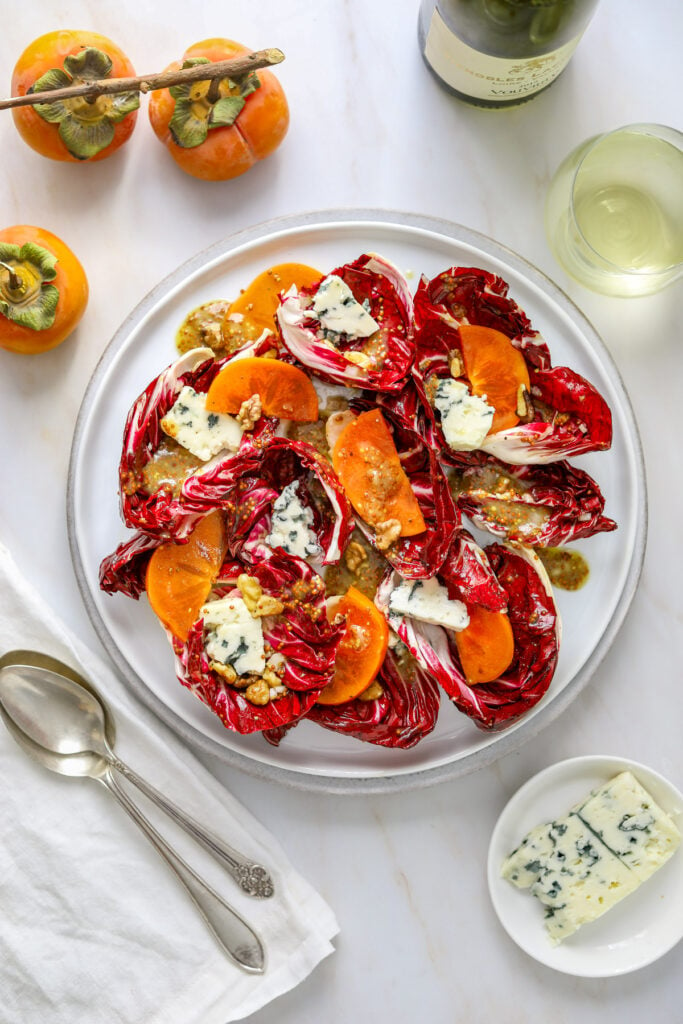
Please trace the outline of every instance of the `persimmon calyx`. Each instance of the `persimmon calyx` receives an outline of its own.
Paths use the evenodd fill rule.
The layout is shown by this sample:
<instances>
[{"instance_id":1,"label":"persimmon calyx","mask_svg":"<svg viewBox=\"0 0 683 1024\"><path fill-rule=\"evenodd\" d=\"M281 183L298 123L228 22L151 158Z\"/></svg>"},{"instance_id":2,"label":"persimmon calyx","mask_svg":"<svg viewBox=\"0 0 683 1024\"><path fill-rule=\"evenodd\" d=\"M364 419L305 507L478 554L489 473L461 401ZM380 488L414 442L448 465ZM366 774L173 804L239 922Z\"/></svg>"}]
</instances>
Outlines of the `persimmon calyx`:
<instances>
[{"instance_id":1,"label":"persimmon calyx","mask_svg":"<svg viewBox=\"0 0 683 1024\"><path fill-rule=\"evenodd\" d=\"M90 159L108 146L114 138L114 126L139 107L139 92L130 92L102 95L92 97L86 96L57 100L51 103L36 103L33 108L45 121L59 125L59 135L70 154L80 160ZM61 89L66 87L100 81L110 76L113 64L111 58L104 52L94 47L84 47L80 52L66 56L62 68L54 68L46 72L34 83L29 92L40 92Z\"/></svg>"},{"instance_id":2,"label":"persimmon calyx","mask_svg":"<svg viewBox=\"0 0 683 1024\"><path fill-rule=\"evenodd\" d=\"M59 293L57 286L49 283L55 278L57 260L53 253L33 242L28 242L20 246L9 243L0 243L0 313L17 324L35 331L49 329L54 323Z\"/></svg>"},{"instance_id":3,"label":"persimmon calyx","mask_svg":"<svg viewBox=\"0 0 683 1024\"><path fill-rule=\"evenodd\" d=\"M204 80L172 86L169 91L175 102L175 110L168 125L175 144L183 148L193 148L202 144L206 139L210 129L232 126L245 105L245 98L259 88L261 83L255 72L251 72L238 80L229 78ZM183 69L202 64L211 64L208 58L197 57L185 60L182 65Z\"/></svg>"}]
</instances>

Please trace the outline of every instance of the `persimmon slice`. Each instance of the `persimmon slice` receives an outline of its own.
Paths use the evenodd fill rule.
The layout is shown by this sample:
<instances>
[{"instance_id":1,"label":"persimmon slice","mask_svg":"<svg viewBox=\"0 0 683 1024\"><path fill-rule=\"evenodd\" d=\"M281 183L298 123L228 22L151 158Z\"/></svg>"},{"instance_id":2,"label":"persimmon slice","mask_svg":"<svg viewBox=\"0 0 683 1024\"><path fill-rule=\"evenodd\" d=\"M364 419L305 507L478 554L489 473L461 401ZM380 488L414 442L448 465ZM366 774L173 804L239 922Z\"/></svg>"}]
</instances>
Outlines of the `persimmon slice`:
<instances>
[{"instance_id":1,"label":"persimmon slice","mask_svg":"<svg viewBox=\"0 0 683 1024\"><path fill-rule=\"evenodd\" d=\"M164 626L182 641L186 641L190 629L199 616L200 610L207 598L225 557L227 546L226 532L222 513L216 510L200 520L186 543L167 542L155 549L149 561L146 572L146 590L150 605Z\"/></svg>"},{"instance_id":2,"label":"persimmon slice","mask_svg":"<svg viewBox=\"0 0 683 1024\"><path fill-rule=\"evenodd\" d=\"M320 693L318 704L335 705L347 702L359 696L374 680L384 660L388 644L388 626L385 618L370 599L351 585L342 598L328 602L328 617L332 618L338 614L346 615L346 632L337 649L334 678Z\"/></svg>"},{"instance_id":3,"label":"persimmon slice","mask_svg":"<svg viewBox=\"0 0 683 1024\"><path fill-rule=\"evenodd\" d=\"M530 385L528 370L523 356L506 335L499 331L485 326L462 324L459 331L466 371L473 393L481 397L486 396L486 400L495 410L490 433L513 428L520 421L517 412L519 389L522 384L528 392Z\"/></svg>"},{"instance_id":4,"label":"persimmon slice","mask_svg":"<svg viewBox=\"0 0 683 1024\"><path fill-rule=\"evenodd\" d=\"M372 527L392 519L399 520L401 527L400 536L413 536L427 529L417 499L401 463L391 433L381 412L374 408L359 415L343 429L334 446L332 453L333 466L351 503L360 516Z\"/></svg>"},{"instance_id":5,"label":"persimmon slice","mask_svg":"<svg viewBox=\"0 0 683 1024\"><path fill-rule=\"evenodd\" d=\"M468 606L470 622L465 629L454 634L459 657L467 681L472 685L487 683L497 679L509 667L514 655L514 636L508 616L505 612L494 612L479 606Z\"/></svg>"},{"instance_id":6,"label":"persimmon slice","mask_svg":"<svg viewBox=\"0 0 683 1024\"><path fill-rule=\"evenodd\" d=\"M226 313L226 319L237 312L262 327L272 331L274 327L274 317L279 304L279 294L286 291L293 285L300 289L310 287L323 279L325 275L315 268L300 263L286 263L273 266L258 275L229 307Z\"/></svg>"},{"instance_id":7,"label":"persimmon slice","mask_svg":"<svg viewBox=\"0 0 683 1024\"><path fill-rule=\"evenodd\" d=\"M315 422L318 418L318 398L310 379L302 370L290 364L274 359L259 357L246 357L232 360L214 379L207 393L205 404L207 411L232 414L238 413L243 402L256 394L260 395L262 412L268 415L299 422Z\"/></svg>"}]
</instances>

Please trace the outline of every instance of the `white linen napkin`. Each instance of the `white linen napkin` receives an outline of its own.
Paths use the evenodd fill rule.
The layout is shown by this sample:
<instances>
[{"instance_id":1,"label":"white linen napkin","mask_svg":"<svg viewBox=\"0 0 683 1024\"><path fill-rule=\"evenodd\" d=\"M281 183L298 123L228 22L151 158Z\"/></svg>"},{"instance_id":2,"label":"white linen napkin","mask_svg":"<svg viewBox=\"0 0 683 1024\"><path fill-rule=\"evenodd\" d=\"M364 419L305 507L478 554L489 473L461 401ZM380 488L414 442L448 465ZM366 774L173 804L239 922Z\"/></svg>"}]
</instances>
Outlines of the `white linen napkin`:
<instances>
[{"instance_id":1,"label":"white linen napkin","mask_svg":"<svg viewBox=\"0 0 683 1024\"><path fill-rule=\"evenodd\" d=\"M233 964L221 951L188 896L156 852L103 787L91 780L60 777L35 763L19 748L0 720L0 1016L4 1024L205 1024L223 1024L244 1018L299 983L334 949L330 941L339 929L332 910L292 867L274 839L210 774L163 724L133 701L112 670L77 640L19 573L7 550L0 544L0 656L17 648L33 649L61 659L93 681L113 709L117 729L116 752L138 772L235 847L272 870L277 894L267 901L248 898L208 854L133 790L132 796L176 848L257 931L267 951L266 974L248 975Z\"/></svg>"}]
</instances>

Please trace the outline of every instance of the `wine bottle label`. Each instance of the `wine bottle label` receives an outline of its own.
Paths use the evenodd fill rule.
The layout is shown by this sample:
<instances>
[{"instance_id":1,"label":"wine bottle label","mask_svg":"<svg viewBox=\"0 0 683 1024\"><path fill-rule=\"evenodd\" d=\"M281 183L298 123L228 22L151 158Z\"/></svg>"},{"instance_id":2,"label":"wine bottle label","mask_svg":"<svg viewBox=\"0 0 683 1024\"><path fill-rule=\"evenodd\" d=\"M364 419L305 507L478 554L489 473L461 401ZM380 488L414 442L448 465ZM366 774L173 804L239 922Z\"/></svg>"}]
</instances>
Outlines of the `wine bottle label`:
<instances>
[{"instance_id":1,"label":"wine bottle label","mask_svg":"<svg viewBox=\"0 0 683 1024\"><path fill-rule=\"evenodd\" d=\"M441 79L457 91L474 99L491 100L512 100L532 95L551 83L566 66L581 37L581 33L560 48L534 57L524 58L502 58L482 53L463 42L450 30L436 8L433 13L425 44L425 58Z\"/></svg>"}]
</instances>

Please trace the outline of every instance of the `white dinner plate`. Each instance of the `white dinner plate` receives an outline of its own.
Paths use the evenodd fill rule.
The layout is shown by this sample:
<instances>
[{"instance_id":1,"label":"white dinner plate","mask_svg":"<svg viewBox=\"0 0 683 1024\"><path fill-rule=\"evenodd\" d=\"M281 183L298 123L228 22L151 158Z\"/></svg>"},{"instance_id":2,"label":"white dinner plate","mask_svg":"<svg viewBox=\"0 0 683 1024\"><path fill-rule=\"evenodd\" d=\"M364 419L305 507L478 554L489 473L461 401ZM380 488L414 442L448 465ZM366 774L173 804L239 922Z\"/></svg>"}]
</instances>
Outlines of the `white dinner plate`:
<instances>
[{"instance_id":1,"label":"white dinner plate","mask_svg":"<svg viewBox=\"0 0 683 1024\"><path fill-rule=\"evenodd\" d=\"M82 596L97 632L125 679L140 697L193 746L256 774L301 786L345 792L376 791L425 785L479 768L522 744L563 710L591 677L615 636L632 599L642 564L646 530L645 478L640 443L630 403L614 363L593 328L560 289L526 261L483 235L441 220L389 211L326 211L277 220L240 232L192 259L156 287L127 318L106 349L84 396L73 443L68 487L68 521L71 550ZM398 264L415 288L422 272L431 277L455 264L481 267L501 275L510 284L510 292L548 341L555 365L568 364L595 384L611 405L615 440L609 452L584 456L575 462L594 476L606 495L606 513L619 522L619 530L575 544L591 564L591 579L579 593L557 592L557 601L565 626L557 671L545 698L523 718L500 733L483 733L444 698L436 730L410 751L388 750L302 722L274 749L260 735L242 736L231 732L175 678L172 655L163 632L146 601L106 595L97 587L100 560L128 535L119 517L117 483L123 427L129 407L148 383L175 358L174 336L185 315L199 304L218 298L232 299L263 269L278 262L297 261L328 271L368 251L378 252ZM486 544L494 539L480 534Z\"/></svg>"},{"instance_id":2,"label":"white dinner plate","mask_svg":"<svg viewBox=\"0 0 683 1024\"><path fill-rule=\"evenodd\" d=\"M490 841L487 870L490 895L499 920L512 939L528 954L545 965L563 973L585 977L606 977L622 975L647 966L666 953L683 938L683 846L679 848L665 865L635 891L593 922L584 926L557 946L552 946L543 922L544 910L539 901L526 890L516 888L500 875L502 862L532 828L565 814L592 790L624 771L630 771L683 830L683 794L659 773L639 763L606 755L577 757L554 764L534 776L514 794L500 815Z\"/></svg>"}]
</instances>

